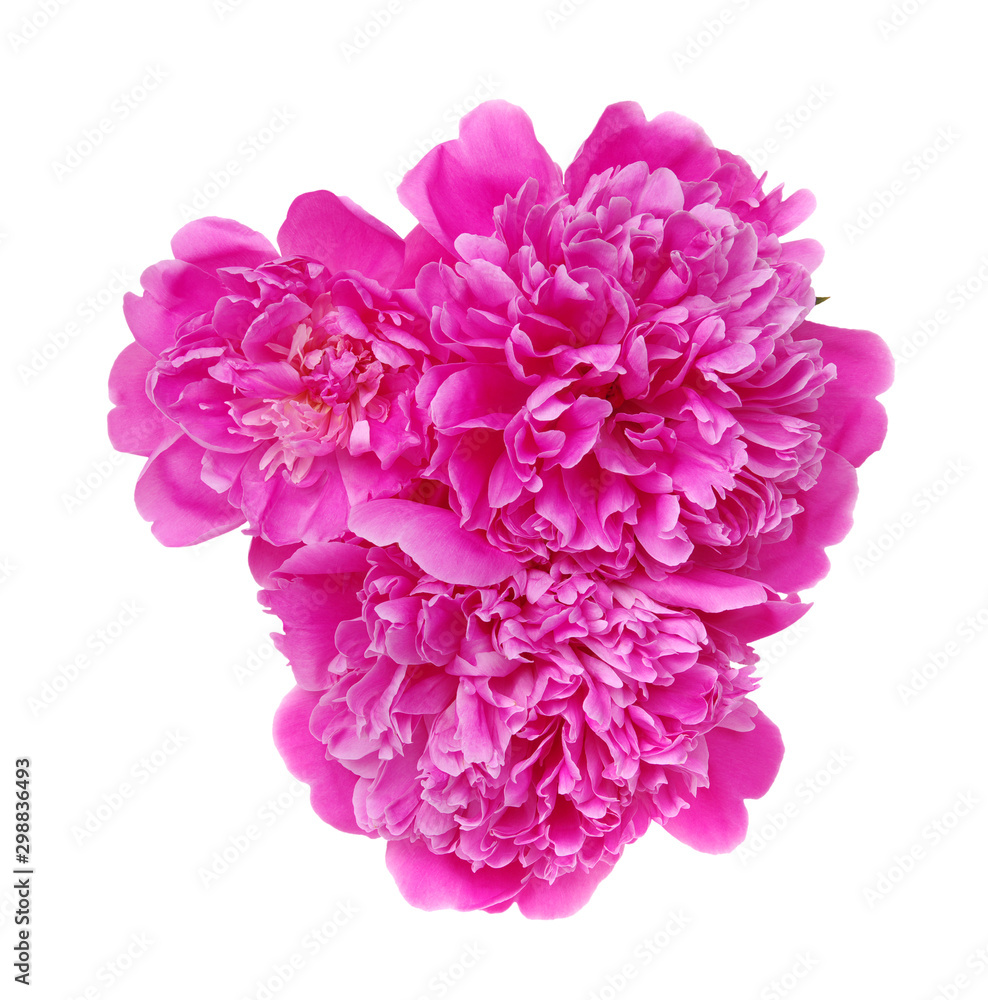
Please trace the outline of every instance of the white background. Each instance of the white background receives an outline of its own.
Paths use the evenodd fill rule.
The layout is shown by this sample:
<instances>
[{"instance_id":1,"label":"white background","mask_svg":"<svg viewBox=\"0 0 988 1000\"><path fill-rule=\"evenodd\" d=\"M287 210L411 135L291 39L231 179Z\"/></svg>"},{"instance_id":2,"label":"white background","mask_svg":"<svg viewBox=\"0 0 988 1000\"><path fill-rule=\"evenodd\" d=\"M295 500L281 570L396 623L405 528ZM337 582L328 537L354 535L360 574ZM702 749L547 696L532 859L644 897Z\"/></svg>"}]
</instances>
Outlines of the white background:
<instances>
[{"instance_id":1,"label":"white background","mask_svg":"<svg viewBox=\"0 0 988 1000\"><path fill-rule=\"evenodd\" d=\"M988 996L976 951L987 944L986 672L985 384L986 255L984 5L958 0L907 0L893 26L893 0L562 3L405 0L362 49L357 31L386 3L177 0L153 5L125 0L49 3L8 0L0 17L3 109L2 208L4 490L0 550L5 639L1 774L12 803L14 757L34 761L34 995L47 998L266 997L517 997L797 998ZM636 99L650 116L674 109L699 121L717 144L766 164L770 182L813 189L819 209L799 231L828 248L816 281L820 322L878 330L900 358L886 447L864 466L855 523L801 628L770 642L760 704L782 728L788 751L775 787L752 807L749 841L733 856L701 856L655 828L630 850L578 916L548 923L505 914L420 913L403 902L384 866L382 843L336 832L318 820L284 769L270 737L272 711L291 684L289 669L264 638L275 623L256 605L243 536L235 533L194 551L160 547L132 507L140 459L115 457L105 436L106 378L115 355L130 340L119 302L144 267L162 258L198 191L198 214L229 215L274 237L293 196L320 187L350 196L404 234L412 226L389 177L418 145L453 136L463 102L487 90L527 108L548 151L565 166L608 102ZM7 876L0 891L4 981L11 981L12 896ZM13 869L12 808L0 809L0 870ZM226 851L230 868L204 885L204 875ZM263 130L277 114L291 121L276 137ZM81 653L90 659L71 682L69 664Z\"/></svg>"}]
</instances>

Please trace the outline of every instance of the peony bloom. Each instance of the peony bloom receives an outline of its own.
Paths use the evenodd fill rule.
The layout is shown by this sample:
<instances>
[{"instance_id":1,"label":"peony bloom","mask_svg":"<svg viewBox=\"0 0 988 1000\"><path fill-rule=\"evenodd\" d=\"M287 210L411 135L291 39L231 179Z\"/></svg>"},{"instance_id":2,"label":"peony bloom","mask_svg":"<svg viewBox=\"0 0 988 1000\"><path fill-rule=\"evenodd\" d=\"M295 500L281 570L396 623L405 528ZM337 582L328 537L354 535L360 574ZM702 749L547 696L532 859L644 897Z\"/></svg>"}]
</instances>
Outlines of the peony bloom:
<instances>
[{"instance_id":1,"label":"peony bloom","mask_svg":"<svg viewBox=\"0 0 988 1000\"><path fill-rule=\"evenodd\" d=\"M524 111L494 100L463 118L459 139L437 146L405 177L398 195L448 255L422 268L416 286L438 342L450 351L449 361L427 372L416 391L433 431L427 474L446 484L462 526L483 531L501 548L544 563L565 552L582 568L623 575L640 567L654 580L696 565L753 577L776 589L794 590L819 580L827 566L821 550L848 530L855 490L853 469L883 440L885 416L873 397L891 382L891 354L874 334L823 327L805 319L815 302L810 276L823 254L816 241L781 239L812 212L814 201L806 190L783 199L779 188L767 194L744 160L716 148L697 125L673 113L647 121L636 103L611 105L564 174L542 148Z\"/></svg>"},{"instance_id":2,"label":"peony bloom","mask_svg":"<svg viewBox=\"0 0 988 1000\"><path fill-rule=\"evenodd\" d=\"M630 844L654 824L701 852L731 851L747 832L746 800L766 793L784 752L779 731L754 704L755 641L793 624L807 609L798 596L829 569L825 551L850 529L858 466L881 445L887 424L877 397L891 382L891 352L874 334L816 324L811 276L823 254L815 240L786 238L813 211L812 195L768 190L741 158L716 148L697 125L672 113L648 121L636 103L609 106L566 170L551 161L522 110L494 100L463 118L459 139L434 147L405 177L398 194L419 222L405 240L347 200L319 191L295 200L275 246L234 221L207 218L184 227L173 240L174 258L144 272L144 295L124 303L134 339L111 373L110 433L117 447L148 457L136 490L138 508L165 545L190 545L245 523L262 602L283 624L277 639L297 682L275 717L275 740L291 772L310 785L313 809L335 828L385 840L388 865L403 895L419 908L502 911L514 904L528 917L561 917L579 910Z\"/></svg>"},{"instance_id":3,"label":"peony bloom","mask_svg":"<svg viewBox=\"0 0 988 1000\"><path fill-rule=\"evenodd\" d=\"M583 905L620 856L654 821L699 850L729 851L744 837L747 819L743 799L764 794L778 769L783 749L777 729L750 701L754 655L746 641L795 620L805 608L754 587L722 605L752 598L756 606L706 615L696 609L670 606L623 582L592 574L528 567L460 526L452 511L402 500L379 500L354 509L350 522L359 539L278 549L256 540L251 555L264 603L283 620L284 635L276 638L293 667L298 685L277 714L276 740L292 773L311 785L313 806L322 818L340 829L386 838L389 867L406 899L423 908L504 910L514 901L528 917L565 916Z\"/></svg>"},{"instance_id":4,"label":"peony bloom","mask_svg":"<svg viewBox=\"0 0 988 1000\"><path fill-rule=\"evenodd\" d=\"M351 203L324 191L296 198L279 235L280 253L262 236L230 220L210 218L187 224L172 241L175 258L150 267L142 277L144 296L127 295L125 312L136 341L122 352L111 374L110 436L118 447L149 457L135 491L138 508L165 545L184 545L204 540L248 521L248 530L279 544L335 538L344 530L350 503L398 493L416 474L424 458L425 433L413 393L418 380L432 362L432 345L412 292L391 290L409 256L414 281L414 255L432 242L420 237L407 255L404 240Z\"/></svg>"}]
</instances>

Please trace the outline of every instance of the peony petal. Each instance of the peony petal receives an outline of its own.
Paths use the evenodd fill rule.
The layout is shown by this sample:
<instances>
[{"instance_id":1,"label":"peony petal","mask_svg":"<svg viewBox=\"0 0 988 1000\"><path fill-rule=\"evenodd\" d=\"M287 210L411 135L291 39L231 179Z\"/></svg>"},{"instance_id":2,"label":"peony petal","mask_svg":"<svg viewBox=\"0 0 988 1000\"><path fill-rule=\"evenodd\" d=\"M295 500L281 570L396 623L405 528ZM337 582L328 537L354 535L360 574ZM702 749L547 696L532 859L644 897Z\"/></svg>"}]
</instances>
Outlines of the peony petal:
<instances>
[{"instance_id":1,"label":"peony petal","mask_svg":"<svg viewBox=\"0 0 988 1000\"><path fill-rule=\"evenodd\" d=\"M328 191L315 191L300 196L294 200L278 235L278 242L284 256L303 255L321 261L332 272L355 270L386 285L391 285L401 269L405 255L404 241L395 232L347 198L337 196Z\"/></svg>"},{"instance_id":2,"label":"peony petal","mask_svg":"<svg viewBox=\"0 0 988 1000\"><path fill-rule=\"evenodd\" d=\"M870 331L836 328L806 320L794 332L795 337L822 341L821 357L824 363L835 364L837 377L828 383L814 418L820 425L823 433L821 444L842 456L855 467L860 466L867 457L879 449L885 437L887 422L885 408L873 398L891 387L894 373L894 363L890 350L883 340Z\"/></svg>"},{"instance_id":3,"label":"peony petal","mask_svg":"<svg viewBox=\"0 0 988 1000\"><path fill-rule=\"evenodd\" d=\"M760 711L753 718L754 727L745 731L739 731L721 726L705 735L709 755L708 764L709 787L698 789L692 803L664 824L666 830L688 846L707 853L724 853L732 850L742 842L747 832L748 816L744 800L763 796L772 785L781 763L784 749L779 729Z\"/></svg>"},{"instance_id":4,"label":"peony petal","mask_svg":"<svg viewBox=\"0 0 988 1000\"><path fill-rule=\"evenodd\" d=\"M539 201L549 203L562 191L560 170L536 138L531 121L523 110L504 101L486 101L460 120L458 139L442 143L431 150L407 173L398 189L399 198L431 235L447 250L453 251L456 238L464 233L488 236L494 233L494 209L503 204L507 197L514 197L529 178L539 183Z\"/></svg>"},{"instance_id":5,"label":"peony petal","mask_svg":"<svg viewBox=\"0 0 988 1000\"><path fill-rule=\"evenodd\" d=\"M393 286L399 289L414 288L418 275L427 263L451 261L441 244L421 225L416 225L405 239L405 255L401 271L393 282Z\"/></svg>"},{"instance_id":6,"label":"peony petal","mask_svg":"<svg viewBox=\"0 0 988 1000\"><path fill-rule=\"evenodd\" d=\"M249 568L258 585L267 589L275 586L274 575L282 566L290 555L300 547L301 543L285 546L276 546L259 537L251 539L248 557Z\"/></svg>"},{"instance_id":7,"label":"peony petal","mask_svg":"<svg viewBox=\"0 0 988 1000\"><path fill-rule=\"evenodd\" d=\"M812 605L800 603L797 597L793 596L784 600L768 600L763 603L715 614L707 614L706 619L711 624L728 632L742 642L747 644L784 630L803 617Z\"/></svg>"},{"instance_id":8,"label":"peony petal","mask_svg":"<svg viewBox=\"0 0 988 1000\"><path fill-rule=\"evenodd\" d=\"M578 870L558 877L550 884L543 879L531 878L518 896L517 903L521 912L530 919L551 919L571 916L587 903L599 884L614 868L601 860L587 872Z\"/></svg>"},{"instance_id":9,"label":"peony petal","mask_svg":"<svg viewBox=\"0 0 988 1000\"><path fill-rule=\"evenodd\" d=\"M857 494L857 478L854 468L840 455L827 451L817 483L811 490L796 496L804 510L793 518L792 532L785 540L763 547L759 554L760 568L752 574L760 581L780 593L793 593L814 585L826 575L830 565L823 548L841 541L852 526L852 513Z\"/></svg>"},{"instance_id":10,"label":"peony petal","mask_svg":"<svg viewBox=\"0 0 988 1000\"><path fill-rule=\"evenodd\" d=\"M708 612L719 612L757 604L765 599L765 589L758 583L722 571L696 566L689 569L670 574L660 581L645 580L640 573L635 579L642 590L657 600L677 607L692 608Z\"/></svg>"},{"instance_id":11,"label":"peony petal","mask_svg":"<svg viewBox=\"0 0 988 1000\"><path fill-rule=\"evenodd\" d=\"M225 496L215 492L205 485L200 478L203 448L184 435L179 435L172 441L165 440L148 460L137 482L134 496L138 510L145 520L153 522L152 533L165 546L181 546L195 544L224 533L242 524L245 519L241 511L230 504Z\"/></svg>"},{"instance_id":12,"label":"peony petal","mask_svg":"<svg viewBox=\"0 0 988 1000\"><path fill-rule=\"evenodd\" d=\"M501 868L485 866L474 872L469 863L452 854L433 854L421 843L394 839L388 843L386 851L387 865L403 897L411 904L424 910L452 909L462 911L494 908L513 900L521 889L525 873L521 865L514 863Z\"/></svg>"},{"instance_id":13,"label":"peony petal","mask_svg":"<svg viewBox=\"0 0 988 1000\"><path fill-rule=\"evenodd\" d=\"M672 169L681 181L701 180L709 176L719 165L718 153L701 127L694 122L678 114L666 112L647 122L641 107L634 102L612 104L605 109L594 130L581 146L572 164L566 171L565 186L571 197L578 197L592 175L601 173L606 169L644 161L651 171L664 167Z\"/></svg>"},{"instance_id":14,"label":"peony petal","mask_svg":"<svg viewBox=\"0 0 988 1000\"><path fill-rule=\"evenodd\" d=\"M174 344L178 328L190 318L212 310L224 290L219 281L196 266L175 260L166 260L148 268L142 273L141 283L146 291L142 297L129 292L124 297L124 314L136 341L157 357Z\"/></svg>"},{"instance_id":15,"label":"peony petal","mask_svg":"<svg viewBox=\"0 0 988 1000\"><path fill-rule=\"evenodd\" d=\"M108 430L113 447L120 451L149 457L166 437L171 437L177 432L177 427L155 407L146 392L147 375L155 364L155 358L138 343L130 343L118 356L112 368L109 380L110 398L115 407L108 413Z\"/></svg>"},{"instance_id":16,"label":"peony petal","mask_svg":"<svg viewBox=\"0 0 988 1000\"><path fill-rule=\"evenodd\" d=\"M334 759L327 758L325 745L311 734L309 720L321 694L296 687L284 699L276 714L274 724L274 741L292 775L310 786L310 802L317 815L327 823L346 833L359 833L376 839L377 833L369 833L360 828L354 816L353 791L358 778Z\"/></svg>"},{"instance_id":17,"label":"peony petal","mask_svg":"<svg viewBox=\"0 0 988 1000\"><path fill-rule=\"evenodd\" d=\"M189 223L180 229L172 239L171 246L175 258L197 266L212 275L220 268L231 267L256 267L279 256L277 249L262 235L233 220L215 217L206 217Z\"/></svg>"},{"instance_id":18,"label":"peony petal","mask_svg":"<svg viewBox=\"0 0 988 1000\"><path fill-rule=\"evenodd\" d=\"M395 543L427 573L445 582L481 586L487 586L501 581L521 570L521 564L512 556L491 546L479 532L473 532L460 527L458 519L452 511L403 500L388 499L371 501L351 509L348 525L351 530L376 546L384 546Z\"/></svg>"}]
</instances>

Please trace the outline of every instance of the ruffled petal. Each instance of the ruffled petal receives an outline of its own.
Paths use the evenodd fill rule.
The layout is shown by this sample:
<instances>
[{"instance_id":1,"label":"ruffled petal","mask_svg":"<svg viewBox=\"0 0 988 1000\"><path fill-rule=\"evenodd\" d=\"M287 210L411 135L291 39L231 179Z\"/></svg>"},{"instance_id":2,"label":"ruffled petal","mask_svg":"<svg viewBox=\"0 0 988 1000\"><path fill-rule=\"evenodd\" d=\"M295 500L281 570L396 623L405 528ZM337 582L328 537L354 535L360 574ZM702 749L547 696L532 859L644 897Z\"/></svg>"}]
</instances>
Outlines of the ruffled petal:
<instances>
[{"instance_id":1,"label":"ruffled petal","mask_svg":"<svg viewBox=\"0 0 988 1000\"><path fill-rule=\"evenodd\" d=\"M494 232L494 210L509 197L514 197L527 180L534 178L539 184L540 201L550 203L561 191L561 171L538 141L530 117L521 109L502 100L484 102L460 121L459 138L440 144L431 150L407 173L398 189L399 200L446 250L453 251L456 238L464 233L488 236Z\"/></svg>"},{"instance_id":2,"label":"ruffled petal","mask_svg":"<svg viewBox=\"0 0 988 1000\"><path fill-rule=\"evenodd\" d=\"M391 285L401 269L405 255L404 242L398 234L346 197L339 197L328 191L315 191L300 196L294 200L278 235L278 243L284 255L304 255L322 262L332 272L355 270L385 285Z\"/></svg>"},{"instance_id":3,"label":"ruffled petal","mask_svg":"<svg viewBox=\"0 0 988 1000\"><path fill-rule=\"evenodd\" d=\"M690 805L664 824L667 831L690 847L708 853L727 853L742 843L747 832L748 816L744 800L763 796L772 785L781 763L784 749L779 729L760 711L752 718L753 728L743 731L720 727L707 734L709 787L699 789Z\"/></svg>"}]
</instances>

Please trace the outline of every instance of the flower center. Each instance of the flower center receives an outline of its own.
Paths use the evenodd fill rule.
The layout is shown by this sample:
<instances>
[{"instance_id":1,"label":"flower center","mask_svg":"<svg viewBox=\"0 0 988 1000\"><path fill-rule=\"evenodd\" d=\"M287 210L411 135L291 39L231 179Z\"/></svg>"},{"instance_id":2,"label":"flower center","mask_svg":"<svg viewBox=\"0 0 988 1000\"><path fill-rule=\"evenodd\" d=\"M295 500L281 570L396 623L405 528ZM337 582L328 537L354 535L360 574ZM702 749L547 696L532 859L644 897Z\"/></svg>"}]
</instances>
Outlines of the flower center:
<instances>
[{"instance_id":1,"label":"flower center","mask_svg":"<svg viewBox=\"0 0 988 1000\"><path fill-rule=\"evenodd\" d=\"M330 454L339 447L357 451L363 450L354 430L369 420L386 416L387 406L377 395L383 374L383 366L374 356L365 342L349 335L342 329L338 313L333 309L316 322L310 317L297 325L287 346L279 348L297 375L301 390L290 396L247 400L234 411L238 424L257 441L270 440L269 446L261 457L260 464L268 479L283 465L293 483L298 483L307 475L315 459Z\"/></svg>"}]
</instances>

